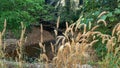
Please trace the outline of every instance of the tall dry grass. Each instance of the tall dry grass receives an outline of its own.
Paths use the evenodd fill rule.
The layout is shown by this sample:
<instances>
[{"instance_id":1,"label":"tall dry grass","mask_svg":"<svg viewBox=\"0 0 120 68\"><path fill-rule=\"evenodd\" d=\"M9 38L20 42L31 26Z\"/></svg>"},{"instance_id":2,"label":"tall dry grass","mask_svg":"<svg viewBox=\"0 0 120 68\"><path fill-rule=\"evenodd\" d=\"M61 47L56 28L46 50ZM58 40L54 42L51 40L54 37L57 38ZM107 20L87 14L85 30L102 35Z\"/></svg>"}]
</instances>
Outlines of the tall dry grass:
<instances>
[{"instance_id":1,"label":"tall dry grass","mask_svg":"<svg viewBox=\"0 0 120 68\"><path fill-rule=\"evenodd\" d=\"M97 25L93 27L91 27L91 23L89 23L88 28L90 29L87 29L87 25L82 23L80 23L81 19L81 17L77 22L70 25L68 25L67 21L66 24L66 30L63 34L65 35L61 36L57 36L57 40L56 44L60 42L62 43L59 45L57 45L58 49L57 53L54 58L53 61L54 64L56 68L77 68L79 63L79 65L81 65L86 64L90 62L93 62L100 65L101 68L107 68L114 67L114 66L111 66L110 63L113 62L113 64L112 65L116 64L116 66L115 67L118 68L120 67L120 54L119 56L120 50L120 23L119 23L116 25L111 33L113 34L111 35L104 34L97 30L100 26L100 25L98 24L103 23L106 28L107 24L105 20L100 19L97 21ZM99 41L99 38L103 39L102 40L101 42L106 45L107 51L105 58L104 57L103 55L103 59L101 62L98 58L96 54L95 49L93 49L93 46L97 46L94 44ZM108 12L105 12L101 13L98 17L102 16L103 15ZM113 54L114 59L112 59L111 60L110 55ZM58 22L57 23L58 25ZM57 34L57 31L56 32ZM98 63L99 62L101 63Z\"/></svg>"},{"instance_id":2,"label":"tall dry grass","mask_svg":"<svg viewBox=\"0 0 120 68\"><path fill-rule=\"evenodd\" d=\"M23 61L24 57L24 51L23 53L24 49L24 44L26 40L25 36L24 36L26 28L23 23L22 21L21 23L21 27L22 27L20 39L18 41L17 45L18 45L16 50L17 52L18 57L16 57L16 62L20 62L19 63L18 67L21 68L23 68L24 60Z\"/></svg>"},{"instance_id":3,"label":"tall dry grass","mask_svg":"<svg viewBox=\"0 0 120 68\"><path fill-rule=\"evenodd\" d=\"M87 30L86 24L81 24L79 20L80 20L80 18L77 22L70 25L69 26L67 22L66 25L66 31L62 34L64 34L63 36L59 36L57 37L58 39L56 43L60 41L60 39L62 39L61 42L63 44L57 46L61 46L59 48L56 56L53 60L54 64L55 64L56 68L76 68L78 63L79 64L81 64L79 65L85 64L91 61L96 61L97 59L97 57L93 48L92 47L94 44L95 43L99 40L95 38L95 36L101 34L100 32L94 30L96 29L100 26L98 25L92 28L90 27L89 26L90 30ZM90 23L89 25L91 25ZM80 30L81 28L81 32Z\"/></svg>"},{"instance_id":4,"label":"tall dry grass","mask_svg":"<svg viewBox=\"0 0 120 68\"><path fill-rule=\"evenodd\" d=\"M3 51L5 48L3 43L3 39L2 41L5 31L6 31L6 24L7 26L6 22L6 18L4 22L4 27L2 32L0 32L0 59L4 58L5 55ZM5 64L3 64L3 61L0 61L0 67L5 67Z\"/></svg>"},{"instance_id":5,"label":"tall dry grass","mask_svg":"<svg viewBox=\"0 0 120 68\"><path fill-rule=\"evenodd\" d=\"M99 65L100 68L119 68L120 66L120 23L119 23L114 27L111 35L101 33L98 29L100 27L100 23L104 24L105 28L108 24L104 20L100 19L95 23L98 25L92 26L91 22L87 25L83 23L81 23L81 17L74 23L70 25L66 22L66 28L65 32L62 33L64 34L59 36L58 33L59 26L60 16L57 21L55 33L56 40L56 44L52 44L51 42L51 47L53 54L54 52L54 57L51 63L53 63L54 67L55 68L82 68L82 65L87 64L90 62L93 62ZM23 54L24 44L25 40L26 40L24 36L25 30L26 29L22 22L21 25L22 27L21 36L18 42L18 46L17 50L18 58L17 57L16 61L19 62L19 66L17 67L22 68L24 63L23 57L24 58ZM43 27L41 23L41 28L40 33L41 33L39 46L43 49L43 53L41 54L40 55L39 63L42 63L44 60L46 65L44 66L47 68L49 68L49 61L51 61L47 58L50 58L44 53L46 53L45 46L43 43ZM102 57L102 61L101 59L100 61L93 46L98 46L94 43L97 43L98 41L103 43L105 46L107 50L107 51L106 55ZM2 32L0 32L0 58L4 57L4 54L2 50L3 46L2 40L2 36L3 36L6 29L6 19L4 23L4 28ZM98 18L103 15L107 13L108 12L102 12L98 17ZM5 67L5 65L1 62L0 61L0 66L3 67ZM99 40L101 37L102 41Z\"/></svg>"},{"instance_id":6,"label":"tall dry grass","mask_svg":"<svg viewBox=\"0 0 120 68\"><path fill-rule=\"evenodd\" d=\"M24 36L26 27L23 25L23 22L21 22L22 29L21 34L21 36L19 40L17 45L18 45L17 49L16 49L18 56L14 57L16 58L16 62L19 62L19 64L18 68L22 68L23 56L23 47L25 40ZM6 48L5 46L6 46L3 42L3 37L5 33L6 29L6 26L7 24L5 19L4 24L4 28L2 32L0 32L0 59L3 59L3 61L0 61L1 62L0 65L3 65L1 66L0 67L5 68L6 64L5 66L4 63L5 53L4 52ZM3 63L2 64L2 62L3 62Z\"/></svg>"}]
</instances>

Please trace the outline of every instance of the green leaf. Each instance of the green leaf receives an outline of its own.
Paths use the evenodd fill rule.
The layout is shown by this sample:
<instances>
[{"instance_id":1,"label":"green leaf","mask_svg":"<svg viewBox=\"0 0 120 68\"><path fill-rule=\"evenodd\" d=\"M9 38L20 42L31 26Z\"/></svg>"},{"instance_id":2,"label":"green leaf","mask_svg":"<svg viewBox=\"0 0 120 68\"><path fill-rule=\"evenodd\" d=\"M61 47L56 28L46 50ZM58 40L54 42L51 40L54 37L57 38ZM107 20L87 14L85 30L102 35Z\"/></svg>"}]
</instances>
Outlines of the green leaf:
<instances>
[{"instance_id":1,"label":"green leaf","mask_svg":"<svg viewBox=\"0 0 120 68\"><path fill-rule=\"evenodd\" d=\"M99 18L105 20L106 20L107 16L108 15L104 15Z\"/></svg>"},{"instance_id":2,"label":"green leaf","mask_svg":"<svg viewBox=\"0 0 120 68\"><path fill-rule=\"evenodd\" d=\"M116 8L114 12L116 14L120 14L120 9Z\"/></svg>"},{"instance_id":3,"label":"green leaf","mask_svg":"<svg viewBox=\"0 0 120 68\"><path fill-rule=\"evenodd\" d=\"M116 19L113 17L111 17L108 19L112 22Z\"/></svg>"},{"instance_id":4,"label":"green leaf","mask_svg":"<svg viewBox=\"0 0 120 68\"><path fill-rule=\"evenodd\" d=\"M100 13L100 11L97 11L91 15L95 15L98 16Z\"/></svg>"},{"instance_id":5,"label":"green leaf","mask_svg":"<svg viewBox=\"0 0 120 68\"><path fill-rule=\"evenodd\" d=\"M110 12L106 15L109 17L112 17L113 16L112 12Z\"/></svg>"}]
</instances>

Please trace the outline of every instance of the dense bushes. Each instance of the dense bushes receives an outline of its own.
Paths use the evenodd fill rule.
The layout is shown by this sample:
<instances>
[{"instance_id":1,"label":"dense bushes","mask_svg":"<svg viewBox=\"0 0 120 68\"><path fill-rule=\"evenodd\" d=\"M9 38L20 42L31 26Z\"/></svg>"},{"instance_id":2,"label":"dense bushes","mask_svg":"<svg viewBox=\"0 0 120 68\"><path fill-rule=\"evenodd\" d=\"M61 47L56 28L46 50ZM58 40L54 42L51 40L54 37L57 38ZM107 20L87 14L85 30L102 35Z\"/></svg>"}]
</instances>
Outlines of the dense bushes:
<instances>
[{"instance_id":1,"label":"dense bushes","mask_svg":"<svg viewBox=\"0 0 120 68\"><path fill-rule=\"evenodd\" d=\"M120 0L113 0L115 1L111 0L83 0L85 1L81 0L76 1L70 0L62 0L60 1L61 0L57 1L60 3L57 5L58 11L58 15L62 16L61 17L61 20L64 22L69 21L67 22L75 21L81 16L79 15L83 15L82 23L83 21L83 23L87 23L91 21L91 22L95 22L97 18L97 17L100 13L104 11L108 11L109 13L107 15L103 15L100 19L106 20L110 22L114 22L119 20L120 16L119 17L120 11Z\"/></svg>"},{"instance_id":2,"label":"dense bushes","mask_svg":"<svg viewBox=\"0 0 120 68\"><path fill-rule=\"evenodd\" d=\"M47 20L52 20L52 18L51 14L48 13L52 13L49 11L52 10L52 7L50 6L45 5L45 4L44 0L1 0L0 9L0 23L3 24L1 23L5 20L3 19L7 19L7 23L8 27L6 28L15 29L21 28L19 26L21 21L23 21L26 26L29 26L30 24L31 23L38 22L40 18ZM2 25L0 25L0 30L2 27Z\"/></svg>"},{"instance_id":3,"label":"dense bushes","mask_svg":"<svg viewBox=\"0 0 120 68\"><path fill-rule=\"evenodd\" d=\"M111 0L85 0L84 3L83 7L83 11L84 13L83 14L84 18L84 22L88 23L89 21L94 22L92 21L96 21L97 16L103 11L108 11L108 14L102 16L101 19L106 20L110 22L112 22L119 21L120 15L119 17L120 11L120 0L113 0L115 1Z\"/></svg>"}]
</instances>

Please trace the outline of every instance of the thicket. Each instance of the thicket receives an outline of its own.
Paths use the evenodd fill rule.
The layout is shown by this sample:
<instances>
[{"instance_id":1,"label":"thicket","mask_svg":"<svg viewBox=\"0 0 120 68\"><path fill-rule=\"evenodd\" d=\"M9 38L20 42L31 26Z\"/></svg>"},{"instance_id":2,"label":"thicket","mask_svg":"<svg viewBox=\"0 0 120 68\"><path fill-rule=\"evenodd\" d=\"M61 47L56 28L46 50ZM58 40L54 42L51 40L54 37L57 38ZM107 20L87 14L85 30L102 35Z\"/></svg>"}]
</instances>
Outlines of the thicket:
<instances>
[{"instance_id":1,"label":"thicket","mask_svg":"<svg viewBox=\"0 0 120 68\"><path fill-rule=\"evenodd\" d=\"M7 25L8 25L7 29L11 29L13 30L20 29L20 23L21 21L25 23L24 24L26 25L27 28L31 23L39 22L40 18L41 19L49 21L53 19L55 17L52 17L51 10L54 8L49 5L46 5L44 0L0 0L0 21L1 25L0 26L0 31L3 27L2 28L4 20L5 18L7 21Z\"/></svg>"}]
</instances>

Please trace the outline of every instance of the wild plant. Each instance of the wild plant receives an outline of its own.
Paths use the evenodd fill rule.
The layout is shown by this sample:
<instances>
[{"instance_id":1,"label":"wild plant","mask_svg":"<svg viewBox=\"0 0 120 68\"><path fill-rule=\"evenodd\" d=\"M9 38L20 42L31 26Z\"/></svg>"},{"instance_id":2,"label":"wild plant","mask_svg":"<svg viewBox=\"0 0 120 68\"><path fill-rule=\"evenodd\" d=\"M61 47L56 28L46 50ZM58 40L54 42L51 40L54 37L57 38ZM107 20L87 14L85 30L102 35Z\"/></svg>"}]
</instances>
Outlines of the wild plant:
<instances>
[{"instance_id":1,"label":"wild plant","mask_svg":"<svg viewBox=\"0 0 120 68\"><path fill-rule=\"evenodd\" d=\"M87 25L82 23L80 23L80 19L81 20L80 18L77 22L70 25L68 25L67 21L66 24L66 30L63 34L65 35L61 36L57 36L58 40L57 39L56 45L61 39L61 43L62 44L58 45L58 49L59 48L56 56L53 60L54 64L55 62L56 68L66 67L64 68L74 68L72 67L76 68L77 67L76 65L78 64L83 65L81 64L86 64L88 62L92 61L96 61L97 57L93 48L91 47L99 40L94 37L97 35L101 35L101 32L97 31L94 30L96 29L100 26L98 25L97 25L91 28L91 23L89 23L89 30L87 30ZM106 23L104 22L102 23L105 23L105 27L106 25Z\"/></svg>"},{"instance_id":2,"label":"wild plant","mask_svg":"<svg viewBox=\"0 0 120 68\"><path fill-rule=\"evenodd\" d=\"M99 41L100 38L103 40L101 42L107 45L106 46L106 47L108 51L107 54L112 54L111 53L112 51L115 60L114 60L115 62L114 63L117 63L117 65L115 66L119 67L120 58L119 55L120 46L119 45L120 38L119 34L120 36L119 27L120 29L119 24L116 25L114 29L113 28L112 36L105 34L101 33L100 31L96 30L96 29L101 26L98 24L103 23L106 28L107 24L105 20L100 19L97 21L97 25L96 25L92 27L91 28L91 23L90 21L87 29L87 25L83 23L80 23L81 19L81 17L77 22L70 25L68 25L67 21L66 24L66 30L63 34L63 36L57 36L57 41L56 43L58 47L58 50L56 55L53 60L54 64L55 64L56 68L63 68L61 67L68 68L76 68L78 63L79 64L81 64L79 65L85 64L89 62L96 62L96 64L99 60L94 49L93 48L94 44ZM108 58L110 58L110 56L106 59L102 59L105 61L105 65L106 65L105 67L103 62L102 66L107 68L110 64L106 62L112 61L113 63L112 58L110 61ZM106 13L108 12L102 12L98 17L98 18ZM59 44L57 43L61 42L61 44ZM57 35L57 30L56 33ZM99 38L96 37L101 37ZM107 56L109 55L105 55ZM116 36L113 36L114 35Z\"/></svg>"},{"instance_id":3,"label":"wild plant","mask_svg":"<svg viewBox=\"0 0 120 68\"><path fill-rule=\"evenodd\" d=\"M113 29L112 33L111 31L112 35L113 36L108 35L110 36L106 37L107 35L106 36L102 36L102 43L106 44L107 52L105 58L103 58L103 59L100 63L101 67L104 68L119 68L120 66L120 23L118 23Z\"/></svg>"},{"instance_id":4,"label":"wild plant","mask_svg":"<svg viewBox=\"0 0 120 68\"><path fill-rule=\"evenodd\" d=\"M16 55L16 61L19 62L19 68L22 68L23 65L21 64L25 61L23 60L24 58L24 51L23 53L24 48L24 44L26 40L26 38L24 36L26 28L23 23L22 21L21 23L21 27L22 27L20 39L18 41L18 45L17 43L18 46L16 50L17 52L18 58Z\"/></svg>"},{"instance_id":5,"label":"wild plant","mask_svg":"<svg viewBox=\"0 0 120 68\"><path fill-rule=\"evenodd\" d=\"M40 63L44 61L45 59L45 65L46 63L45 68L49 68L48 65L49 60L46 54L45 45L43 43L43 27L41 23L40 28L40 33L41 33L39 45L41 49L42 47L42 51L43 51L40 55L39 61Z\"/></svg>"},{"instance_id":6,"label":"wild plant","mask_svg":"<svg viewBox=\"0 0 120 68\"><path fill-rule=\"evenodd\" d=\"M100 26L99 24L102 23L103 23L106 28L107 24L106 21L102 20L103 19L98 19L97 23L96 24L98 25L96 25L92 27L91 22L89 22L88 28L86 24L82 23L80 23L81 21L81 17L74 23L70 25L66 22L66 29L62 36L61 34L60 36L59 36L57 31L59 27L60 17L58 17L58 18L55 31L55 36L57 40L55 45L51 43L52 52L53 52L55 57L54 57L52 62L53 62L56 68L74 68L78 67L78 65L86 64L90 62L95 62L96 64L99 60L95 51L96 50L92 47L97 45L95 43L99 41L100 37L102 40L101 42L106 45L107 50L107 54L99 64L102 66L100 67L105 67L105 68L109 67L110 63L109 61L113 62L117 64L116 67L119 67L120 63L119 65L120 60L119 53L120 48L119 45L120 38L119 33L120 33L119 28L120 28L118 23L113 30L112 35L104 34L97 30ZM42 49L43 47L43 54L41 56L45 59L47 64L49 60L46 54L45 53L45 47L42 40L43 40L42 35L41 37L41 42L39 44ZM103 15L109 12L103 12L97 17L99 18ZM41 24L41 26L41 33L44 33L42 32L43 28ZM115 56L113 57L115 58L110 59L111 55ZM114 60L114 61L111 60L115 59Z\"/></svg>"},{"instance_id":7,"label":"wild plant","mask_svg":"<svg viewBox=\"0 0 120 68\"><path fill-rule=\"evenodd\" d=\"M2 38L3 40L3 36L6 30L6 24L7 26L6 21L6 20L5 18L4 24L4 28L2 32L0 32L0 58L3 58L4 56L4 54L2 50L5 49L3 42Z\"/></svg>"},{"instance_id":8,"label":"wild plant","mask_svg":"<svg viewBox=\"0 0 120 68\"><path fill-rule=\"evenodd\" d=\"M6 20L5 18L4 24L4 28L2 32L0 32L0 59L4 58L5 55L3 51L5 50L5 45L3 43L3 37L6 30L6 24L7 26L6 21ZM0 67L4 67L5 68L5 66L1 60L0 62Z\"/></svg>"}]
</instances>

